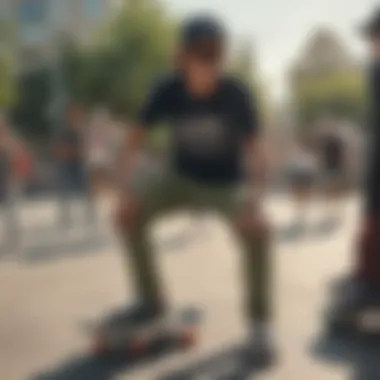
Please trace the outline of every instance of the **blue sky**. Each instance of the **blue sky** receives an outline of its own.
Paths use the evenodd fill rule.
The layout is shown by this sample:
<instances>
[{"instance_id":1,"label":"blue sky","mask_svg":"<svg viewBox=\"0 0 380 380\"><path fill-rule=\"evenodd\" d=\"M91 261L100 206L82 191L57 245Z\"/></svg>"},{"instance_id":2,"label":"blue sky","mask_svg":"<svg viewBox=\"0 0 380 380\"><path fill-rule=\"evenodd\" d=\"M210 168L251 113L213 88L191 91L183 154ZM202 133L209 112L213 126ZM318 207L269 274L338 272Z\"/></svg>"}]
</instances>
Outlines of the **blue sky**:
<instances>
[{"instance_id":1,"label":"blue sky","mask_svg":"<svg viewBox=\"0 0 380 380\"><path fill-rule=\"evenodd\" d=\"M260 68L277 97L284 93L284 74L306 39L308 33L314 27L320 25L327 25L335 28L351 47L356 54L363 55L363 45L355 33L355 28L379 2L372 0L162 0L167 4L174 14L181 16L205 11L214 13L223 19L229 27L234 36L252 38L253 46L257 54Z\"/></svg>"}]
</instances>

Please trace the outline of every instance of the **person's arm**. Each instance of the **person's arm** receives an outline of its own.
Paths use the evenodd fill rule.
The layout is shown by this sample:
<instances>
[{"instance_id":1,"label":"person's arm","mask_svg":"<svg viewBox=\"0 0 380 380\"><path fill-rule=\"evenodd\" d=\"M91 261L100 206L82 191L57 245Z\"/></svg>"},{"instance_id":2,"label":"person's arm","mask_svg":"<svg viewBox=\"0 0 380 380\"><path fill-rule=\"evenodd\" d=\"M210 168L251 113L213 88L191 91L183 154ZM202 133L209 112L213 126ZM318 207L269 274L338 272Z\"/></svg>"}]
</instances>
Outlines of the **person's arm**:
<instances>
[{"instance_id":1,"label":"person's arm","mask_svg":"<svg viewBox=\"0 0 380 380\"><path fill-rule=\"evenodd\" d=\"M246 155L248 163L249 163L248 180L249 187L253 198L261 198L265 192L267 187L268 179L268 153L264 138L261 136L254 135L251 136L246 145Z\"/></svg>"},{"instance_id":2,"label":"person's arm","mask_svg":"<svg viewBox=\"0 0 380 380\"><path fill-rule=\"evenodd\" d=\"M120 179L121 184L123 190L128 189L130 185L136 169L139 158L146 144L148 133L146 126L142 125L133 125L127 133L121 148L121 153L119 158L117 162L116 172Z\"/></svg>"},{"instance_id":3,"label":"person's arm","mask_svg":"<svg viewBox=\"0 0 380 380\"><path fill-rule=\"evenodd\" d=\"M154 89L148 97L146 102L140 111L137 122L130 128L125 139L124 146L122 147L120 168L118 168L123 177L123 186L127 188L129 187L137 167L138 161L147 143L150 130L156 124L166 117L170 112L172 87L170 81L161 81Z\"/></svg>"}]
</instances>

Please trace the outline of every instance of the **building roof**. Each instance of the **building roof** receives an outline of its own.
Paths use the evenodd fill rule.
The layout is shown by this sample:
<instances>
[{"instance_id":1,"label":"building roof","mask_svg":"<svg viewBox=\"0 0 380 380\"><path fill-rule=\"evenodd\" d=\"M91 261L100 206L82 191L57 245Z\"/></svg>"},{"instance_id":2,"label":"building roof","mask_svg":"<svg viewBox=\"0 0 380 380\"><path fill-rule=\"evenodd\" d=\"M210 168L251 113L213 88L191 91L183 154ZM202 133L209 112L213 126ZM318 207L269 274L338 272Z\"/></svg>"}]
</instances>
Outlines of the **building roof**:
<instances>
[{"instance_id":1,"label":"building roof","mask_svg":"<svg viewBox=\"0 0 380 380\"><path fill-rule=\"evenodd\" d=\"M311 32L300 54L293 67L293 71L298 72L316 72L327 69L336 69L340 70L346 67L351 68L356 66L356 62L348 48L338 34L334 30L327 28L318 28Z\"/></svg>"}]
</instances>

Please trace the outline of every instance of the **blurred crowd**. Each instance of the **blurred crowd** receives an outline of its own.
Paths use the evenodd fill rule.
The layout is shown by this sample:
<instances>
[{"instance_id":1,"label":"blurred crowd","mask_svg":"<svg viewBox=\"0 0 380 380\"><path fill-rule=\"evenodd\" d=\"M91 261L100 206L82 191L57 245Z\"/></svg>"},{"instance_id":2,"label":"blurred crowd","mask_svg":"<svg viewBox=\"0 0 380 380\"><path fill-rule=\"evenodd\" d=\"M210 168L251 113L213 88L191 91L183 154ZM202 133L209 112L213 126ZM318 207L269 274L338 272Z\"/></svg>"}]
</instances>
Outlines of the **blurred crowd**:
<instances>
[{"instance_id":1,"label":"blurred crowd","mask_svg":"<svg viewBox=\"0 0 380 380\"><path fill-rule=\"evenodd\" d=\"M16 134L15 129L4 115L0 120L0 145L1 159L0 182L2 198L9 191L17 187L19 192L26 196L31 195L45 194L53 189L57 189L68 186L77 191L83 190L86 176L97 187L101 188L105 185L123 134L123 129L110 116L106 111L100 109L88 114L79 107L73 106L68 109L64 127L54 141L46 142L47 147L35 146Z\"/></svg>"},{"instance_id":2,"label":"blurred crowd","mask_svg":"<svg viewBox=\"0 0 380 380\"><path fill-rule=\"evenodd\" d=\"M3 114L0 119L0 186L2 199L12 190L26 197L34 197L40 195L57 194L64 189L79 194L90 188L97 193L103 193L111 189L118 162L118 156L128 129L125 124L117 120L105 109L100 108L89 112L78 106L74 105L67 109L64 127L52 141L45 142L46 146L34 145L17 134L14 127ZM323 149L319 143L323 136L334 135L349 152L344 158L344 175L346 188L356 188L361 184L363 159L366 145L365 131L346 121L330 118L321 118L321 121L301 135L290 137L279 134L268 137L269 170L273 184L282 188L291 183L287 180L292 167L302 166L309 167L314 173L321 172L323 165ZM151 157L150 164L155 163L160 152L152 146L146 157Z\"/></svg>"},{"instance_id":3,"label":"blurred crowd","mask_svg":"<svg viewBox=\"0 0 380 380\"><path fill-rule=\"evenodd\" d=\"M48 141L44 148L33 146L16 134L15 129L3 114L0 120L0 186L1 204L7 206L7 219L16 221L7 225L13 231L17 231L16 205L22 199L48 196L57 199L59 207L59 222L62 227L74 224L70 206L71 200L80 198L86 202L85 217L88 223L94 223L96 217L95 204L98 197L112 194L118 177L119 156L128 127L117 120L105 109L99 108L89 112L80 106L72 105L67 110L63 127L52 141ZM346 121L325 117L303 133L286 138L281 135L268 136L268 168L272 190L279 189L290 194L294 202L296 230L305 225L304 217L308 205L316 196L326 200L330 206L337 204L336 200L346 191L356 189L360 186L363 175L363 159L365 148L365 138L364 131ZM146 155L148 165L152 167L160 162L157 150L152 148ZM339 214L337 207L331 207L330 228ZM333 171L329 172L331 164Z\"/></svg>"}]
</instances>

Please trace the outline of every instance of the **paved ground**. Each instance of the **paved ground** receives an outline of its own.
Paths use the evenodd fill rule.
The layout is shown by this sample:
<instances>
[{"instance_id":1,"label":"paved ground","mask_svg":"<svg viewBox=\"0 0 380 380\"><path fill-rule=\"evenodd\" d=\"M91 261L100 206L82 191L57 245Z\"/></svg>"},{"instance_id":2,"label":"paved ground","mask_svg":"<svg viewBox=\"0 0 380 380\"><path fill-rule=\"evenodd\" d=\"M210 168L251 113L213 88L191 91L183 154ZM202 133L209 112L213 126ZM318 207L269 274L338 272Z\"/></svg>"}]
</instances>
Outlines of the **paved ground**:
<instances>
[{"instance_id":1,"label":"paved ground","mask_svg":"<svg viewBox=\"0 0 380 380\"><path fill-rule=\"evenodd\" d=\"M336 343L324 339L320 330L319 312L329 290L328 283L349 267L351 236L355 225L356 201L353 197L347 204L347 220L341 230L334 234L321 236L314 232L303 240L291 241L278 237L275 244L276 337L281 353L279 364L271 370L260 374L240 364L237 347L243 342L245 328L240 310L239 255L225 225L215 217L208 217L198 223L195 231L185 216L175 216L164 221L155 229L160 245L160 257L167 287L174 305L198 304L204 312L203 337L200 347L189 353L172 355L138 365L123 363L107 364L95 361L87 355L89 338L86 326L121 305L132 294L123 274L125 265L118 254L117 243L107 235L106 245L80 243L82 231L79 227L72 235L54 229L53 209L47 202L24 207L24 221L29 230L26 253L0 260L0 380L35 380L182 379L205 380L209 379L334 380L348 379L369 380L380 380L380 366L377 362L380 352ZM290 203L283 199L271 199L268 208L278 227L283 226L290 219ZM199 235L186 242L177 239L184 228ZM314 204L310 214L311 220L316 221L322 209L321 205Z\"/></svg>"}]
</instances>

